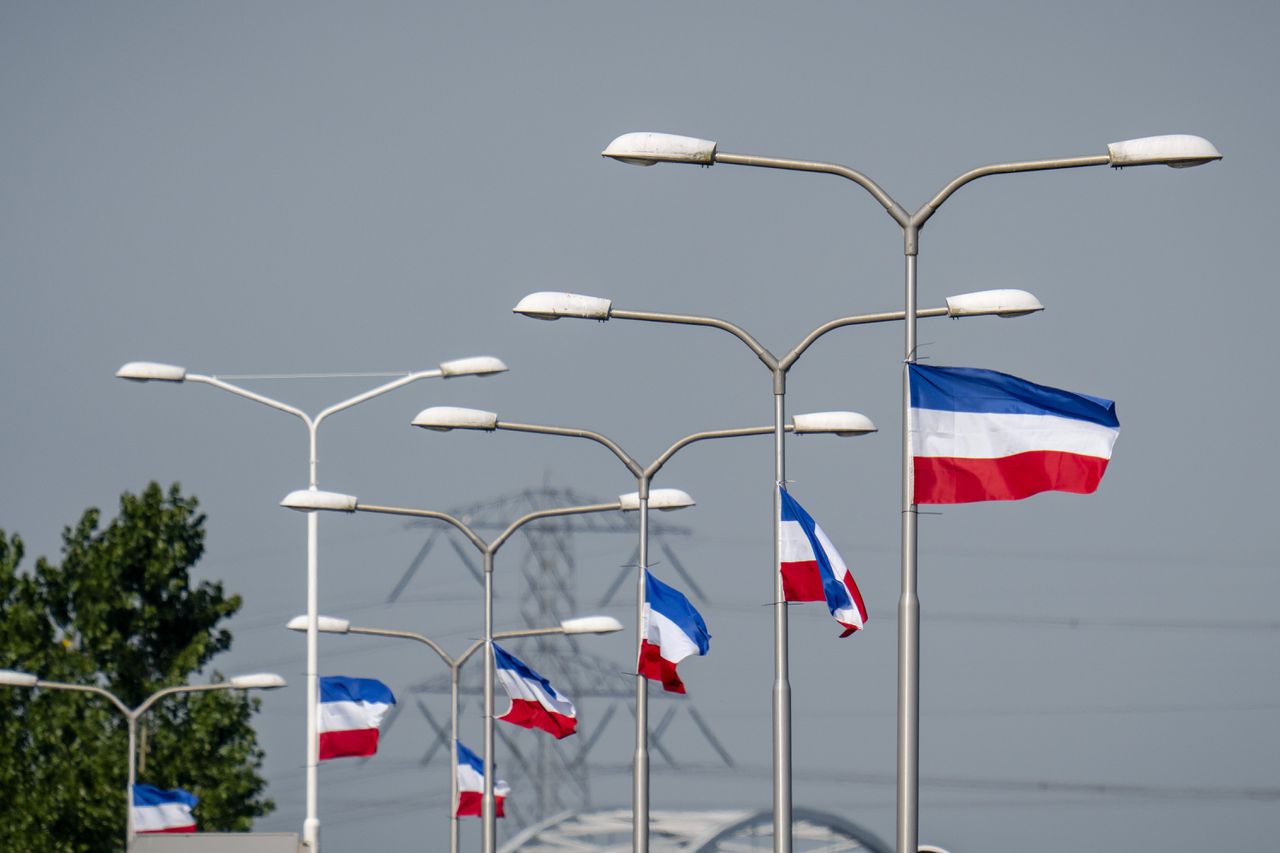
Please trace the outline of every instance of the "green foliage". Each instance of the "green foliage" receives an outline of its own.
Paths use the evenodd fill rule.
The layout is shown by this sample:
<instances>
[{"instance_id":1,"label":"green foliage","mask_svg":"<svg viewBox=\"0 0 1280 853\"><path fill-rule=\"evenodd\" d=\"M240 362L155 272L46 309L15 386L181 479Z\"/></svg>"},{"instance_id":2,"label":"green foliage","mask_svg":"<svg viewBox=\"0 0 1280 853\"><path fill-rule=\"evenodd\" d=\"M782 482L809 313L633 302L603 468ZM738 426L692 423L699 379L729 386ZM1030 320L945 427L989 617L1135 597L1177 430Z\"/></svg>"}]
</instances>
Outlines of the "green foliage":
<instances>
[{"instance_id":1,"label":"green foliage","mask_svg":"<svg viewBox=\"0 0 1280 853\"><path fill-rule=\"evenodd\" d=\"M61 564L40 557L33 572L19 571L24 551L21 538L0 532L0 668L33 672L45 680L101 686L134 708L160 688L187 683L232 642L230 633L217 625L240 609L240 596L226 595L220 582L191 583L190 570L203 553L205 519L194 498L184 497L175 483L167 493L153 482L140 495L122 494L119 515L100 530L100 510L89 508L74 527L64 528ZM78 692L0 687L0 851L104 851L124 848L127 732L124 717L106 699ZM261 796L265 784L258 774L262 758L250 720L259 703L237 690L167 696L150 709L140 724L146 729L146 772L138 779L165 788L184 787L202 798L196 812L201 830L243 830L275 805Z\"/></svg>"}]
</instances>

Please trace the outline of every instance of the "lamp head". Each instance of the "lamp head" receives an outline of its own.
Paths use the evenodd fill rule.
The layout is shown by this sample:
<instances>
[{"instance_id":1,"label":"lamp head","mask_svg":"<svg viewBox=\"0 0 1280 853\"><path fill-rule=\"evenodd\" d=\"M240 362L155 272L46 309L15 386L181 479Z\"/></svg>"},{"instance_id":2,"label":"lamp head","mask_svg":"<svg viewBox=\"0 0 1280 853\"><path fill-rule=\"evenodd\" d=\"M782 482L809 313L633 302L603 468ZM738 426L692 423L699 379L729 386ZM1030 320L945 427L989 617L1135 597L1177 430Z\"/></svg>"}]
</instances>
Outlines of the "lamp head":
<instances>
[{"instance_id":1,"label":"lamp head","mask_svg":"<svg viewBox=\"0 0 1280 853\"><path fill-rule=\"evenodd\" d=\"M1044 310L1042 303L1033 295L1027 291L1014 289L1001 289L968 293L947 297L946 302L949 316L953 318L972 316L980 316L993 315L1001 317L1016 317Z\"/></svg>"},{"instance_id":2,"label":"lamp head","mask_svg":"<svg viewBox=\"0 0 1280 853\"><path fill-rule=\"evenodd\" d=\"M0 686L27 687L35 687L39 679L36 675L19 671L18 670L0 670Z\"/></svg>"},{"instance_id":3,"label":"lamp head","mask_svg":"<svg viewBox=\"0 0 1280 853\"><path fill-rule=\"evenodd\" d=\"M867 416L856 412L841 411L800 414L793 415L793 426L796 434L834 434L838 436L857 436L876 432L877 428Z\"/></svg>"},{"instance_id":4,"label":"lamp head","mask_svg":"<svg viewBox=\"0 0 1280 853\"><path fill-rule=\"evenodd\" d=\"M513 309L513 313L521 314L532 318L551 321L566 317L593 319L604 321L609 319L611 300L585 295L563 292L537 292L525 296Z\"/></svg>"},{"instance_id":5,"label":"lamp head","mask_svg":"<svg viewBox=\"0 0 1280 853\"><path fill-rule=\"evenodd\" d=\"M324 510L331 511L352 512L356 511L358 501L355 496L340 493L310 489L292 491L279 504L283 507L306 512Z\"/></svg>"},{"instance_id":6,"label":"lamp head","mask_svg":"<svg viewBox=\"0 0 1280 853\"><path fill-rule=\"evenodd\" d=\"M349 620L331 616L319 615L317 619L317 628L319 632L344 634L349 632L350 626ZM306 632L308 628L308 617L304 615L299 615L290 620L286 627L290 630L301 632Z\"/></svg>"},{"instance_id":7,"label":"lamp head","mask_svg":"<svg viewBox=\"0 0 1280 853\"><path fill-rule=\"evenodd\" d=\"M496 429L498 417L496 413L466 408L437 406L422 410L412 421L412 425L426 429L441 431L448 431L454 429L475 429L491 431Z\"/></svg>"},{"instance_id":8,"label":"lamp head","mask_svg":"<svg viewBox=\"0 0 1280 853\"><path fill-rule=\"evenodd\" d=\"M508 371L508 367L500 359L490 356L478 356L453 360L440 363L439 368L443 378L448 378L460 376L484 376Z\"/></svg>"},{"instance_id":9,"label":"lamp head","mask_svg":"<svg viewBox=\"0 0 1280 853\"><path fill-rule=\"evenodd\" d=\"M621 631L624 627L617 619L607 616L588 616L562 620L560 624L564 634L606 634Z\"/></svg>"},{"instance_id":10,"label":"lamp head","mask_svg":"<svg viewBox=\"0 0 1280 853\"><path fill-rule=\"evenodd\" d=\"M650 489L648 503L649 508L664 511L672 511L694 506L695 502L689 494L680 489L668 488ZM619 496L620 510L625 511L639 510L639 492L633 492Z\"/></svg>"},{"instance_id":11,"label":"lamp head","mask_svg":"<svg viewBox=\"0 0 1280 853\"><path fill-rule=\"evenodd\" d=\"M117 370L115 376L137 382L158 381L179 382L184 381L186 376L186 368L161 363L137 361L127 363Z\"/></svg>"},{"instance_id":12,"label":"lamp head","mask_svg":"<svg viewBox=\"0 0 1280 853\"><path fill-rule=\"evenodd\" d=\"M630 165L650 166L660 162L690 163L708 166L714 164L717 144L713 141L662 133L634 132L621 135L613 140L601 155Z\"/></svg>"},{"instance_id":13,"label":"lamp head","mask_svg":"<svg viewBox=\"0 0 1280 853\"><path fill-rule=\"evenodd\" d=\"M1174 168L1187 168L1222 159L1220 152L1207 139L1192 135L1164 135L1127 140L1109 144L1108 151L1111 166L1115 168L1143 165L1167 165Z\"/></svg>"},{"instance_id":14,"label":"lamp head","mask_svg":"<svg viewBox=\"0 0 1280 853\"><path fill-rule=\"evenodd\" d=\"M228 683L233 687L243 689L274 689L286 686L286 680L278 674L270 673L255 673L232 677Z\"/></svg>"}]
</instances>

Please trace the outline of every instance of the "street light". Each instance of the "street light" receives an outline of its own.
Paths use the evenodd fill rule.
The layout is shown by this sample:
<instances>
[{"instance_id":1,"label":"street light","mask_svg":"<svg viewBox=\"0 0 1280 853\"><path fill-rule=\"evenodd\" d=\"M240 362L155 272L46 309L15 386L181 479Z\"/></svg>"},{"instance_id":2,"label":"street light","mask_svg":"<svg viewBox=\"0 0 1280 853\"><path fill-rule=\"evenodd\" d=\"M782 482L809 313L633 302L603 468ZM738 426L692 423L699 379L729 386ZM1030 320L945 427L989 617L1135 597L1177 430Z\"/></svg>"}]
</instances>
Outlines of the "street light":
<instances>
[{"instance_id":1,"label":"street light","mask_svg":"<svg viewBox=\"0 0 1280 853\"><path fill-rule=\"evenodd\" d=\"M435 641L421 634L405 631L350 626L349 620L326 616L319 616L319 630L326 633L345 634L357 634L413 640L426 645L433 650L450 669L451 698L450 713L451 726L450 807L450 853L457 853L459 848L459 824L457 814L459 794L457 785L459 696L459 676L462 665L484 644L483 640L475 641L456 657L451 656ZM558 627L494 632L494 640L551 635L609 634L622 630L622 624L610 616L588 616L562 620ZM296 616L287 624L288 630L307 631L307 616Z\"/></svg>"},{"instance_id":2,"label":"street light","mask_svg":"<svg viewBox=\"0 0 1280 853\"><path fill-rule=\"evenodd\" d=\"M915 853L918 845L919 745L919 601L917 591L917 507L911 501L911 462L908 445L908 419L910 406L909 365L916 362L917 262L920 230L942 204L957 190L973 180L990 175L1111 165L1115 168L1146 165L1164 165L1179 168L1202 165L1223 157L1206 138L1188 135L1155 136L1110 143L1106 154L1079 157L1000 163L977 168L957 176L913 214L909 213L872 179L849 167L830 163L723 153L713 141L656 133L628 133L614 139L601 155L627 163L649 166L659 162L692 163L708 166L716 163L831 174L853 181L869 193L901 228L904 240L905 270L905 364L902 375L902 558L899 615L897 850L901 853ZM775 850L790 853L790 827L779 827L775 803Z\"/></svg>"},{"instance_id":3,"label":"street light","mask_svg":"<svg viewBox=\"0 0 1280 853\"><path fill-rule=\"evenodd\" d=\"M413 421L415 426L436 430L461 428L491 431L498 429L590 439L607 447L636 478L638 490L623 508L639 510L639 558L637 592L636 656L638 661L644 638L641 634L645 599L645 574L647 566L649 508L667 510L692 505L692 500L677 490L657 489L650 491L651 480L673 455L683 447L701 440L768 434L780 430L847 435L875 431L871 421L858 413L834 412L797 416L793 425L721 430L691 434L677 441L647 467L642 466L611 439L590 430L501 422L495 413L447 407L434 407L422 411ZM649 850L649 768L646 678L636 672L636 749L633 765L633 849L639 853ZM604 319L618 314L610 309L608 300L571 294L534 294L536 298L568 296L554 305L543 304L540 310L553 310L558 307L594 305L596 311L603 303Z\"/></svg>"},{"instance_id":4,"label":"street light","mask_svg":"<svg viewBox=\"0 0 1280 853\"><path fill-rule=\"evenodd\" d=\"M492 612L493 608L493 567L496 553L519 528L530 522L544 518L622 510L630 501L629 496L621 496L615 503L545 509L528 513L514 521L494 539L487 542L462 520L446 513L430 510L373 505L360 502L355 496L307 489L291 492L281 502L281 506L315 515L315 511L365 512L441 520L457 529L482 553L484 566L484 638L482 642L485 648L484 703L484 793L482 803L482 840L485 853L494 853L496 836L496 815L493 791L494 715L494 668ZM573 623L574 633L593 632L609 624L598 621ZM682 501L693 503L683 492L665 497L674 506ZM336 628L342 620L331 623ZM674 493L679 490L663 490Z\"/></svg>"},{"instance_id":5,"label":"street light","mask_svg":"<svg viewBox=\"0 0 1280 853\"><path fill-rule=\"evenodd\" d=\"M743 342L770 371L774 401L774 463L775 485L773 497L773 582L775 677L773 687L773 777L775 838L784 840L781 849L788 850L792 810L791 690L789 680L788 613L779 566L779 489L785 482L785 453L784 430L786 379L790 369L819 338L842 327L903 320L906 312L889 312L837 318L817 327L780 359L748 332L733 323L711 317L614 309L610 299L567 293L541 292L525 296L512 310L516 313L545 320L573 317L604 320L615 319L710 327L728 332ZM1020 316L1044 309L1038 299L1026 291L1004 289L961 294L947 298L945 307L917 310L916 317ZM876 430L867 417L850 413L819 413L794 417L795 432L830 432L839 435L860 435Z\"/></svg>"},{"instance_id":6,"label":"street light","mask_svg":"<svg viewBox=\"0 0 1280 853\"><path fill-rule=\"evenodd\" d=\"M105 697L126 717L128 736L128 759L126 805L126 848L131 844L135 836L132 807L134 786L136 781L136 736L138 719L159 699L175 694L234 689L273 689L285 686L286 682L281 676L270 673L259 673L236 676L225 682L200 685L184 685L165 688L154 693L132 710L114 694L99 686L46 681L33 674L10 670L0 670L0 686L39 688L90 693Z\"/></svg>"},{"instance_id":7,"label":"street light","mask_svg":"<svg viewBox=\"0 0 1280 853\"><path fill-rule=\"evenodd\" d=\"M297 417L306 425L309 436L309 486L317 489L317 435L320 424L331 415L421 379L489 375L506 371L507 367L501 360L490 356L478 356L443 362L435 369L408 373L356 396L328 407L313 417L290 405L253 392L214 376L189 373L184 367L152 362L128 362L117 371L116 377L137 382L195 382L209 385ZM319 700L318 681L317 639L315 630L309 630L307 642L306 695L307 745L306 758L306 815L303 834L310 853L318 853L320 826L317 814L318 753L317 717ZM307 613L317 613L318 587L318 527L315 515L308 517L307 562Z\"/></svg>"}]
</instances>

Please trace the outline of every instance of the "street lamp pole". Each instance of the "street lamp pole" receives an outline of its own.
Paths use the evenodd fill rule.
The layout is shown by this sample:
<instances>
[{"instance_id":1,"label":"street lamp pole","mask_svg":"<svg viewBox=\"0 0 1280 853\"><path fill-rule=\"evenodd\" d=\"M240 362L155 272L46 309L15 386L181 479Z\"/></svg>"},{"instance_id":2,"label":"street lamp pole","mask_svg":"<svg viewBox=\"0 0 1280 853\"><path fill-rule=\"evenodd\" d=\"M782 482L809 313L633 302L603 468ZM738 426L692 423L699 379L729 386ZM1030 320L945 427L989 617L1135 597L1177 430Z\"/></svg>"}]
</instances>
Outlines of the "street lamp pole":
<instances>
[{"instance_id":1,"label":"street lamp pole","mask_svg":"<svg viewBox=\"0 0 1280 853\"><path fill-rule=\"evenodd\" d=\"M459 842L457 766L458 762L459 681L461 666L484 645L484 640L476 640L456 657L451 656L435 641L421 634L407 631L352 626L347 619L328 616L319 616L319 630L324 633L345 634L357 634L413 640L429 647L450 669L451 698L450 713L451 729L450 804L450 853L458 853ZM622 624L609 616L593 616L563 620L558 627L494 632L494 640L522 638L547 635L606 634L622 630ZM290 630L305 632L309 621L305 615L292 619L287 626Z\"/></svg>"},{"instance_id":2,"label":"street lamp pole","mask_svg":"<svg viewBox=\"0 0 1280 853\"><path fill-rule=\"evenodd\" d=\"M285 686L285 680L278 675L265 673L236 676L226 682L201 685L183 685L164 688L152 694L135 708L130 708L114 694L101 687L43 680L31 674L0 669L0 686L14 686L90 693L106 698L124 717L127 723L128 747L126 799L126 850L134 840L136 833L133 818L133 795L136 782L136 756L137 724L142 715L159 700L173 694L235 689L271 689Z\"/></svg>"},{"instance_id":3,"label":"street lamp pole","mask_svg":"<svg viewBox=\"0 0 1280 853\"><path fill-rule=\"evenodd\" d=\"M309 488L317 489L317 435L320 424L329 416L422 379L488 375L506 371L507 366L496 357L480 356L444 362L435 369L409 373L325 409L313 417L293 406L246 389L218 377L189 373L184 367L150 362L129 362L117 370L116 377L135 381L196 382L208 385L298 417L307 428L309 440ZM307 633L306 696L307 745L306 750L306 813L303 836L310 853L318 853L320 829L318 814L318 743L317 718L319 702L317 640L314 618L318 611L318 523L314 514L310 514L307 523L307 612L312 624Z\"/></svg>"},{"instance_id":4,"label":"street lamp pole","mask_svg":"<svg viewBox=\"0 0 1280 853\"><path fill-rule=\"evenodd\" d=\"M917 507L912 501L912 462L909 451L909 365L916 362L917 262L920 229L953 193L971 181L991 175L1109 165L1118 168L1143 165L1166 165L1181 169L1222 159L1220 152L1202 137L1183 135L1149 137L1110 144L1105 155L1001 163L980 167L957 176L914 213L909 213L873 180L853 169L838 164L725 153L713 141L654 133L628 133L615 139L601 154L625 163L647 166L662 162L690 163L707 166L718 163L831 174L853 181L871 194L901 228L904 240L905 272L904 315L904 365L902 374L901 543L901 590L899 610L897 853L915 853L918 846L919 745L919 604L917 578ZM782 847L775 828L775 850L789 851L790 845Z\"/></svg>"},{"instance_id":5,"label":"street lamp pole","mask_svg":"<svg viewBox=\"0 0 1280 853\"><path fill-rule=\"evenodd\" d=\"M512 311L537 319L550 320L573 317L601 320L618 319L716 328L731 334L747 346L771 373L774 408L773 564L774 642L775 671L772 696L773 719L774 833L781 851L791 850L792 803L791 690L789 679L789 645L788 614L779 566L779 488L785 484L785 449L784 430L786 382L789 370L816 341L831 331L849 326L899 321L907 315L904 311L859 315L834 319L815 328L781 359L740 326L712 317L615 309L609 299L568 293L541 292L527 295ZM1015 316L1043 309L1033 295L1019 290L992 290L950 297L945 307L916 311L916 317L953 317L987 315ZM835 412L797 417L797 431L819 431L800 427L810 419L821 418L828 431L843 435L864 434L876 430L869 419L859 416L838 424Z\"/></svg>"},{"instance_id":6,"label":"street lamp pole","mask_svg":"<svg viewBox=\"0 0 1280 853\"><path fill-rule=\"evenodd\" d=\"M530 522L546 518L620 510L626 508L628 495L613 503L554 508L531 512L515 520L493 540L487 542L463 521L447 513L430 510L366 504L354 496L311 489L292 492L281 501L281 506L315 515L315 511L364 512L441 520L459 530L484 557L484 637L482 641L485 651L484 714L484 794L482 802L482 844L484 853L493 853L496 848L496 815L493 788L495 659L493 649L493 567L496 553L518 529Z\"/></svg>"}]
</instances>

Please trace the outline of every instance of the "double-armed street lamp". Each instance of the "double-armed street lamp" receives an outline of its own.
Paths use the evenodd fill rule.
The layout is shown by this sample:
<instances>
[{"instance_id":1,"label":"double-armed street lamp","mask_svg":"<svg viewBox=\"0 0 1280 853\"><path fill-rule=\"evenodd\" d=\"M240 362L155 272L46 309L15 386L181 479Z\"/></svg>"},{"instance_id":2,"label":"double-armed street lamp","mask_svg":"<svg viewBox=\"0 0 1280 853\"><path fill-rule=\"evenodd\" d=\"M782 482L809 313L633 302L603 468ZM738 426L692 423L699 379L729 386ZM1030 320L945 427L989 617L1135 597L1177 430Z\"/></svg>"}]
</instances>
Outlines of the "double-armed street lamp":
<instances>
[{"instance_id":1,"label":"double-armed street lamp","mask_svg":"<svg viewBox=\"0 0 1280 853\"><path fill-rule=\"evenodd\" d=\"M483 556L484 572L484 636L481 642L485 650L484 705L484 792L482 802L482 842L484 853L494 853L496 846L496 813L494 797L494 686L495 670L493 618L493 572L496 553L516 531L528 523L541 519L601 512L636 509L636 495L623 495L614 503L552 508L530 512L512 522L494 540L486 541L464 521L446 513L430 510L366 504L353 495L309 489L292 492L281 501L281 506L313 514L317 511L364 512L440 520L459 530ZM665 508L676 509L694 503L687 494L674 489L658 490L654 497ZM605 631L593 631L588 627L588 633L601 633ZM595 627L607 627L600 622Z\"/></svg>"},{"instance_id":2,"label":"double-armed street lamp","mask_svg":"<svg viewBox=\"0 0 1280 853\"><path fill-rule=\"evenodd\" d=\"M599 433L585 429L535 425L500 421L496 413L449 407L434 407L422 411L413 421L415 426L442 431L454 429L503 430L588 439L608 448L636 479L635 505L627 507L639 510L639 558L637 588L636 656L638 661L643 639L642 631L645 600L645 573L648 567L648 510L652 508L668 510L680 507L661 503L658 494L675 490L650 490L651 480L676 452L693 443L705 440L771 434L777 429L805 434L861 435L876 429L864 415L852 412L829 412L795 415L793 425L728 429L694 433L678 440L647 466L643 466L614 441ZM633 850L643 853L649 845L649 809L648 690L646 677L636 672L636 713L635 752L633 760ZM564 294L550 294L554 297L566 297L570 304L582 305L586 300L594 300L597 311L601 302L607 307L607 300ZM543 304L541 310L550 310L551 306Z\"/></svg>"},{"instance_id":3,"label":"double-armed street lamp","mask_svg":"<svg viewBox=\"0 0 1280 853\"><path fill-rule=\"evenodd\" d=\"M435 641L421 634L407 631L352 626L347 619L321 615L318 620L318 628L322 633L355 634L411 640L424 644L437 654L450 670L451 699L450 710L451 731L450 752L450 853L459 853L459 822L457 813L459 796L457 777L459 728L459 681L461 666L484 645L484 640L476 640L457 656L451 656ZM513 639L551 635L609 634L622 630L622 624L610 616L587 616L563 620L558 627L533 629L498 631L493 634L493 640ZM286 625L291 630L306 632L308 623L306 616L297 616Z\"/></svg>"},{"instance_id":4,"label":"double-armed street lamp","mask_svg":"<svg viewBox=\"0 0 1280 853\"><path fill-rule=\"evenodd\" d=\"M320 425L329 416L422 379L490 375L507 371L507 367L501 360L490 356L478 356L442 362L436 369L411 372L327 408L312 416L293 406L246 389L216 376L189 373L184 367L152 362L129 362L116 372L117 377L138 382L194 382L211 386L297 417L307 427L309 442L309 488L317 489L317 436ZM306 813L303 836L310 853L318 853L320 828L317 812L318 754L317 716L319 699L318 680L317 641L314 619L318 611L318 524L313 513L308 519L307 542L307 612L312 624L307 633L306 694L307 745L306 750ZM279 378L263 375L231 378Z\"/></svg>"},{"instance_id":5,"label":"double-armed street lamp","mask_svg":"<svg viewBox=\"0 0 1280 853\"><path fill-rule=\"evenodd\" d=\"M610 299L569 293L541 292L525 296L512 311L535 319L554 320L566 317L601 320L617 319L714 328L730 333L747 346L770 373L774 403L774 428L773 560L774 644L775 671L772 696L775 836L791 826L791 739L791 691L789 679L789 649L788 614L779 566L779 490L785 483L785 450L784 431L786 382L790 369L813 344L826 334L840 328L903 320L905 312L887 312L838 318L816 327L782 358L777 357L746 330L730 322L713 317L616 309ZM917 310L916 317L1020 316L1044 309L1035 297L1023 290L990 290L949 297L943 307ZM846 435L864 434L876 430L869 419L859 416L842 424L830 422L831 431ZM805 419L830 419L840 412L797 416L797 426ZM636 850L646 850L637 838Z\"/></svg>"},{"instance_id":6,"label":"double-armed street lamp","mask_svg":"<svg viewBox=\"0 0 1280 853\"><path fill-rule=\"evenodd\" d=\"M133 818L133 793L136 780L136 744L138 719L159 700L174 694L236 689L271 689L283 687L287 684L281 676L269 673L258 673L235 676L225 682L197 685L183 685L164 688L154 693L135 708L130 708L114 694L99 686L46 681L33 674L10 670L0 670L0 686L49 689L90 693L105 697L126 718L128 735L128 760L126 802L126 849L136 836Z\"/></svg>"},{"instance_id":7,"label":"double-armed street lamp","mask_svg":"<svg viewBox=\"0 0 1280 853\"><path fill-rule=\"evenodd\" d=\"M838 164L721 152L714 141L668 134L643 132L625 134L614 139L601 155L627 164L649 166L662 162L702 165L726 164L829 174L847 179L861 186L881 205L902 231L905 257L904 334L904 366L902 376L902 448L901 465L902 497L901 592L898 609L899 616L897 853L915 853L918 846L919 754L919 602L917 590L917 507L912 501L912 466L908 442L910 398L908 366L916 361L917 263L920 230L943 203L960 188L976 179L992 175L1101 166L1124 167L1154 165L1188 168L1219 160L1222 155L1206 138L1188 135L1164 135L1123 141L1107 145L1107 153L1080 157L998 163L973 169L957 176L912 214L908 212L875 182L857 170ZM775 850L787 853L792 849L789 814L780 814L779 779L775 778Z\"/></svg>"}]
</instances>

